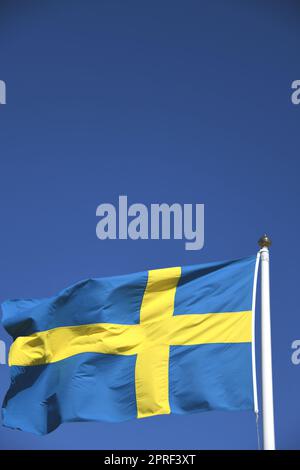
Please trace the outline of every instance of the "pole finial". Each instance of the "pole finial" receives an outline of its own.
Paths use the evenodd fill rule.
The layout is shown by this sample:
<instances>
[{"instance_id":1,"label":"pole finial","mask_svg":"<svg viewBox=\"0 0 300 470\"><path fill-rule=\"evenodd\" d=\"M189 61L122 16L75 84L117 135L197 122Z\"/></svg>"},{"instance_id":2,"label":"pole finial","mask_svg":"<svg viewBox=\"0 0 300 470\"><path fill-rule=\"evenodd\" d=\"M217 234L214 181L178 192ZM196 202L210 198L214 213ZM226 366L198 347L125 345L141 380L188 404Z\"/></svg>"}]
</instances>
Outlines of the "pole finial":
<instances>
[{"instance_id":1,"label":"pole finial","mask_svg":"<svg viewBox=\"0 0 300 470\"><path fill-rule=\"evenodd\" d=\"M264 234L259 240L258 243L261 248L267 247L268 248L270 247L272 243L270 238L266 235L268 234Z\"/></svg>"}]
</instances>

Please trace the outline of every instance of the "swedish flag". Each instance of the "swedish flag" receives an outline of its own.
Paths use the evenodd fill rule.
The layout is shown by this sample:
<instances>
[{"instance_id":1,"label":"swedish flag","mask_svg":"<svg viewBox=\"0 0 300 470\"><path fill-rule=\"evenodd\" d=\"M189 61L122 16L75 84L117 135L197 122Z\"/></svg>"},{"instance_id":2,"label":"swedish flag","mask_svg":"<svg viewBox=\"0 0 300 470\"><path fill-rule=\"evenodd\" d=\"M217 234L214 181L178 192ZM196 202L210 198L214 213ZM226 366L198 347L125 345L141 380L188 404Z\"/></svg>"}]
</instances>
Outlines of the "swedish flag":
<instances>
[{"instance_id":1,"label":"swedish flag","mask_svg":"<svg viewBox=\"0 0 300 470\"><path fill-rule=\"evenodd\" d=\"M3 403L3 422L5 426L41 434L49 433L62 422L83 421L119 421L162 414L183 413L212 410L250 410L254 405L252 375L252 296L255 262L255 256L238 260L185 267L160 269L115 277L85 280L63 290L56 296L39 300L14 300L3 303L3 324L14 340L9 355L12 379L10 388Z\"/></svg>"}]
</instances>

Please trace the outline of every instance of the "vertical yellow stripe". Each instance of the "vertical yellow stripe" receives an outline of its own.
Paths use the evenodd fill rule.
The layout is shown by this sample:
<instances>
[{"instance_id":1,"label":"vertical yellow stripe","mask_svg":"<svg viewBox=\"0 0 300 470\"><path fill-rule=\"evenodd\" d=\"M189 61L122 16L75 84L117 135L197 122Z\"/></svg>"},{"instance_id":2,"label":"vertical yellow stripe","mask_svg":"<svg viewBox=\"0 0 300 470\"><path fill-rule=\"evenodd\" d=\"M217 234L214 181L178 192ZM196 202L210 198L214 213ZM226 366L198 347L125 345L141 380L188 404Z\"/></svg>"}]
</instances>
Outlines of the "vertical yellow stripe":
<instances>
[{"instance_id":1,"label":"vertical yellow stripe","mask_svg":"<svg viewBox=\"0 0 300 470\"><path fill-rule=\"evenodd\" d=\"M141 307L140 314L140 323L150 322L167 319L173 315L174 307L174 300L177 286L181 273L181 267L176 267L174 268L168 268L164 269L150 270L148 276L148 280Z\"/></svg>"},{"instance_id":2,"label":"vertical yellow stripe","mask_svg":"<svg viewBox=\"0 0 300 470\"><path fill-rule=\"evenodd\" d=\"M169 414L170 412L168 387L169 389L169 346L153 346L150 348L144 350L137 355L137 359L135 373L136 399L137 401L137 416L140 418L160 414Z\"/></svg>"},{"instance_id":3,"label":"vertical yellow stripe","mask_svg":"<svg viewBox=\"0 0 300 470\"><path fill-rule=\"evenodd\" d=\"M169 399L169 346L166 341L167 335L157 335L157 327L162 327L161 321L172 317L174 309L174 302L176 289L181 273L181 267L148 271L148 280L141 307L140 316L140 320L145 336L144 347L137 357L135 373L138 418L144 417L157 414L166 414L170 413Z\"/></svg>"}]
</instances>

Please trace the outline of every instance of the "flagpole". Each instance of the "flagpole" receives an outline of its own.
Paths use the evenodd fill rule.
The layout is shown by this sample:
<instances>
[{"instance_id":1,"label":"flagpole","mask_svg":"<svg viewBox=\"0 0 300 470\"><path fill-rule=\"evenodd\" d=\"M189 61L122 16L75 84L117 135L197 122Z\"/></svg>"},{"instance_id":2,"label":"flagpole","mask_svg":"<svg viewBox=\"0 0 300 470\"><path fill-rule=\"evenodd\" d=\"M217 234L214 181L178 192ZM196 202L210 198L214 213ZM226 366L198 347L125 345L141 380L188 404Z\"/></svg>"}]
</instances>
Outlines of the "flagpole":
<instances>
[{"instance_id":1,"label":"flagpole","mask_svg":"<svg viewBox=\"0 0 300 470\"><path fill-rule=\"evenodd\" d=\"M270 292L269 269L269 249L271 241L266 234L259 240L261 263L261 344L262 366L262 400L263 436L263 450L275 450L274 416L273 399L272 359L271 340L271 328L270 305Z\"/></svg>"}]
</instances>

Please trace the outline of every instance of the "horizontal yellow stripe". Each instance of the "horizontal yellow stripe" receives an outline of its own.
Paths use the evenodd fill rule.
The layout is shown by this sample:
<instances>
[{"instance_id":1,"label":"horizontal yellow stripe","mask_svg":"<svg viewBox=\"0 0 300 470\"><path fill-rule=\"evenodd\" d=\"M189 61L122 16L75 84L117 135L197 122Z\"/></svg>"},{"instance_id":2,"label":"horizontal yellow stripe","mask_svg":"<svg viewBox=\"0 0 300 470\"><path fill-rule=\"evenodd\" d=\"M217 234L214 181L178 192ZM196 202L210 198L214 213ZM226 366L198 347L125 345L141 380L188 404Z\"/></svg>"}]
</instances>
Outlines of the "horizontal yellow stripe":
<instances>
[{"instance_id":1,"label":"horizontal yellow stripe","mask_svg":"<svg viewBox=\"0 0 300 470\"><path fill-rule=\"evenodd\" d=\"M103 323L97 324L85 325L70 327L59 327L54 329L36 333L26 337L18 337L11 346L9 356L9 365L21 365L25 366L46 364L59 361L74 355L86 352L95 353L130 355L137 353L137 347L142 341L140 325L126 325Z\"/></svg>"},{"instance_id":2,"label":"horizontal yellow stripe","mask_svg":"<svg viewBox=\"0 0 300 470\"><path fill-rule=\"evenodd\" d=\"M178 315L174 316L167 327L170 331L168 340L170 345L193 345L211 343L243 343L252 341L252 311L244 311L231 313Z\"/></svg>"},{"instance_id":3,"label":"horizontal yellow stripe","mask_svg":"<svg viewBox=\"0 0 300 470\"><path fill-rule=\"evenodd\" d=\"M169 318L137 325L125 325L104 323L69 327L61 327L24 337L18 337L10 348L9 365L17 365L24 366L45 364L58 361L74 355L86 352L97 353L127 355L137 354L144 350L148 350L155 346L184 345L192 345L210 343L234 343L251 342L251 311L228 313L179 315Z\"/></svg>"}]
</instances>

